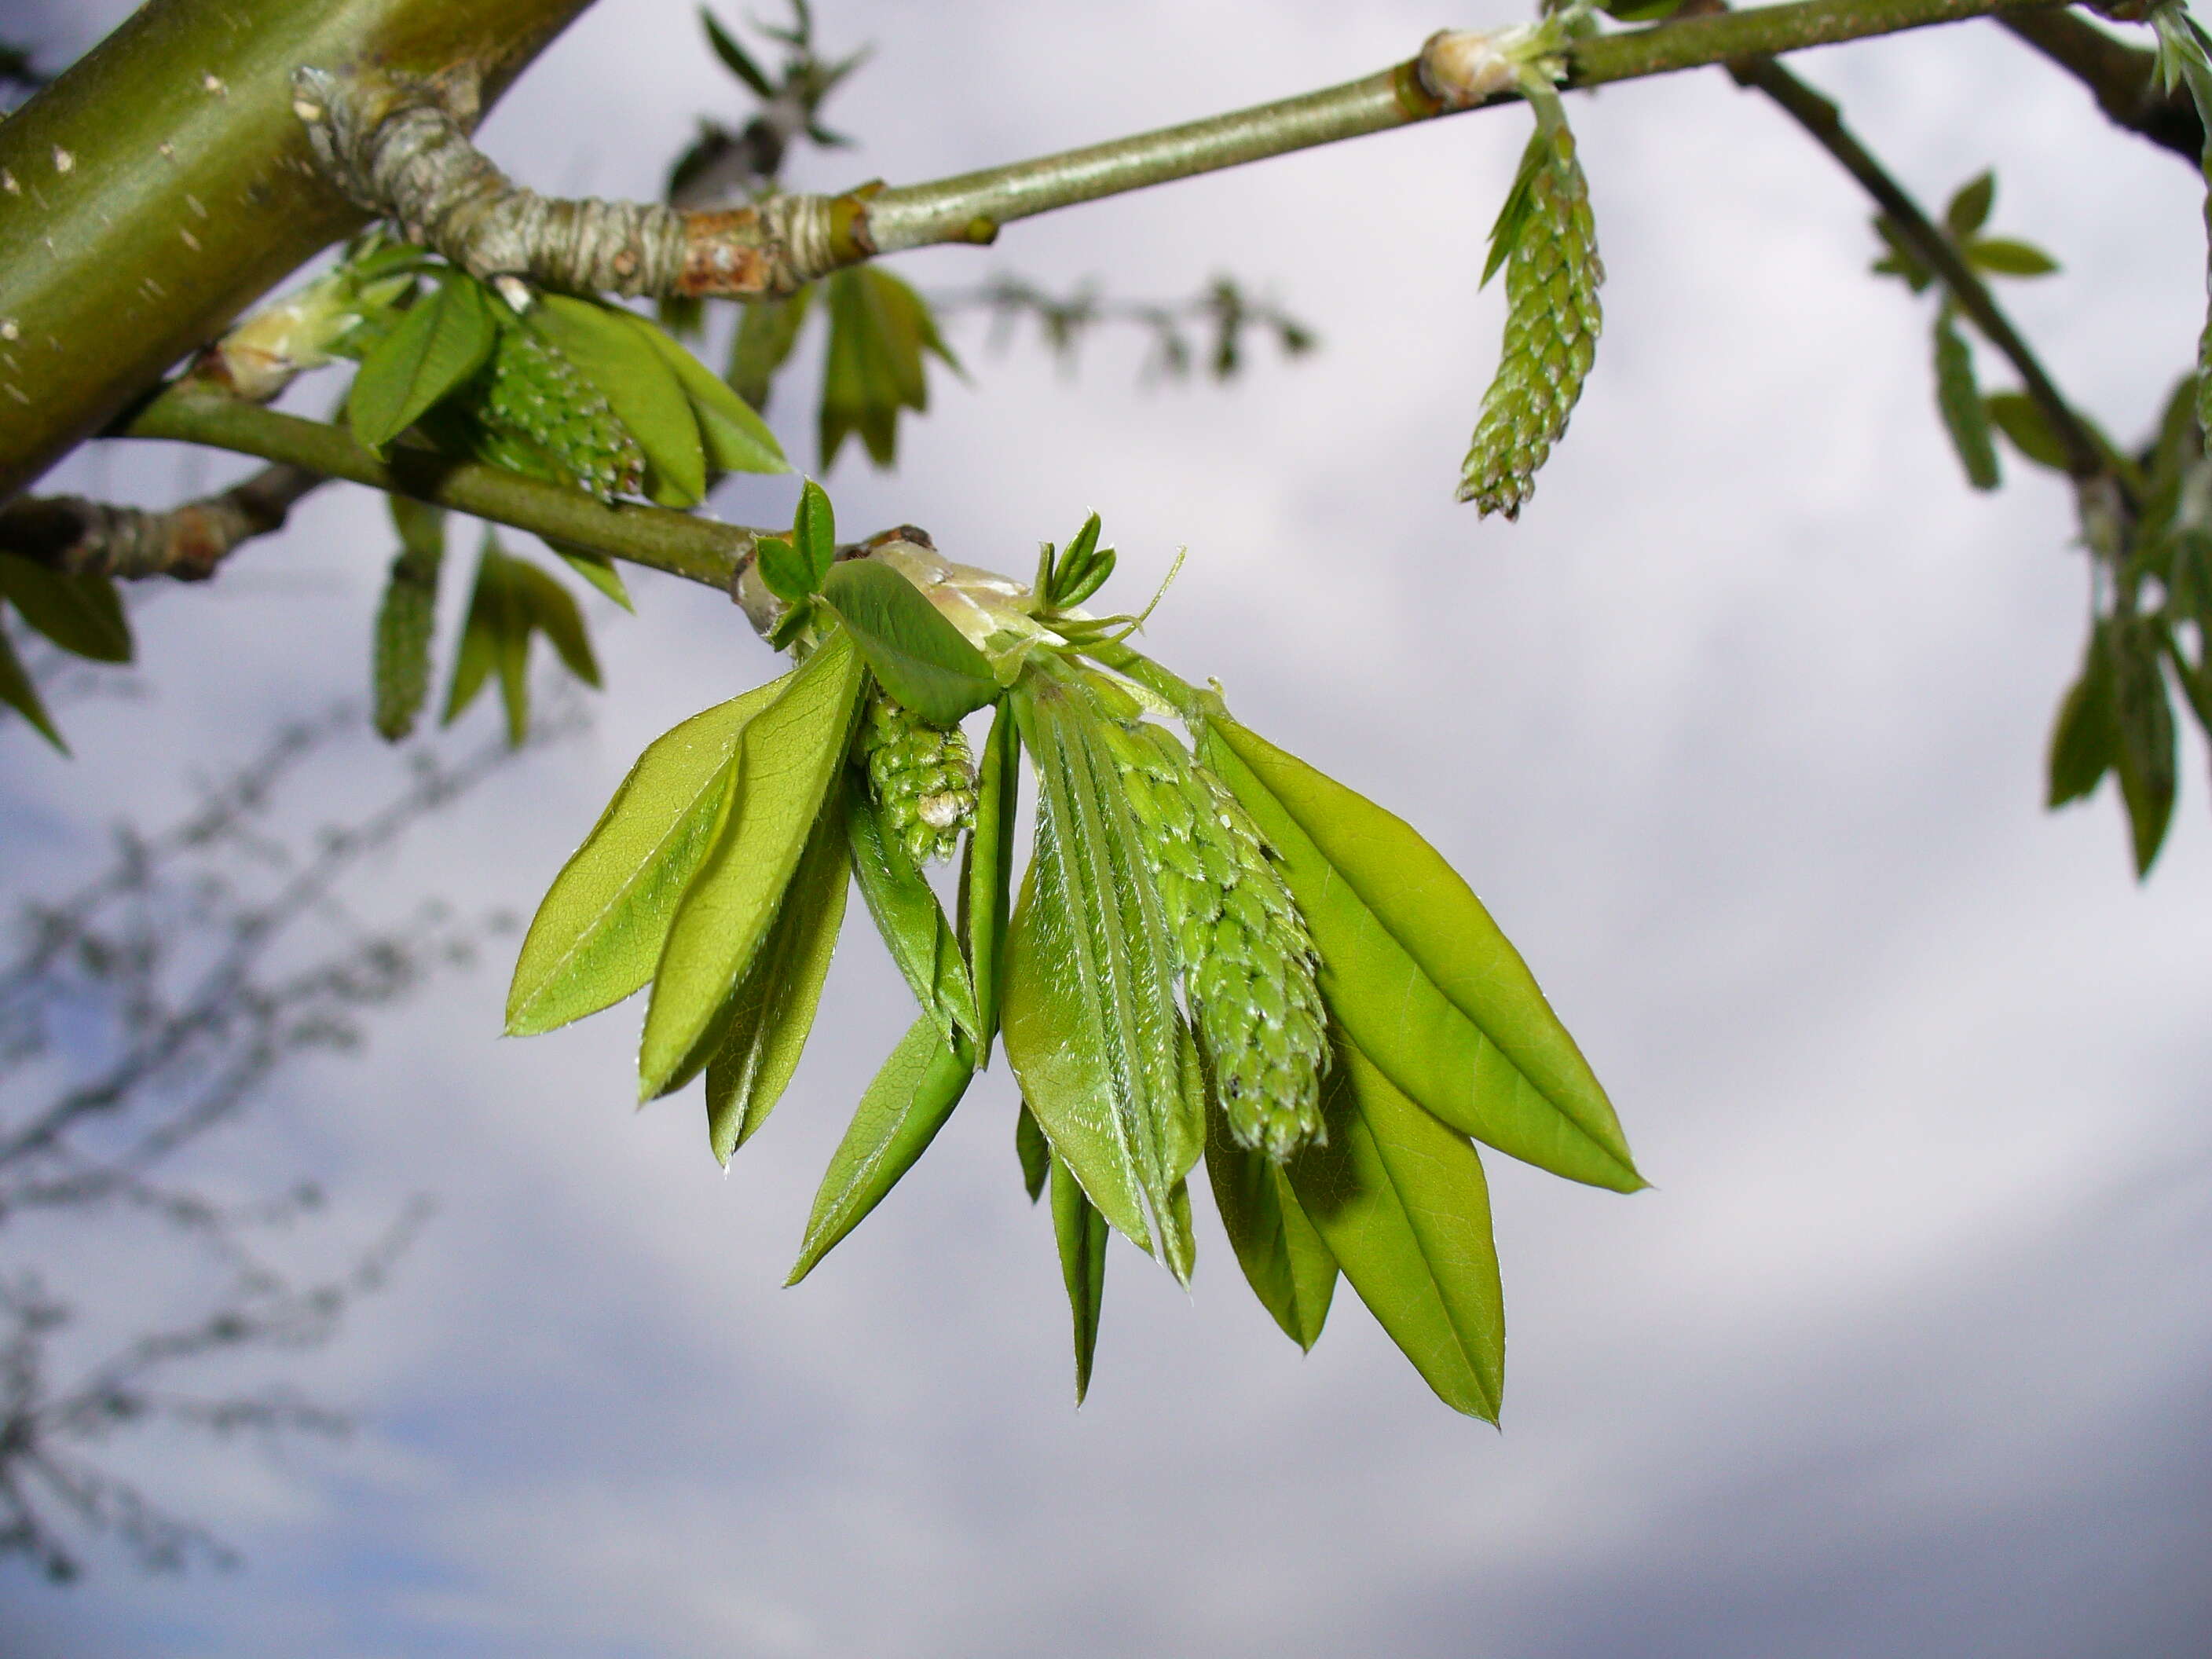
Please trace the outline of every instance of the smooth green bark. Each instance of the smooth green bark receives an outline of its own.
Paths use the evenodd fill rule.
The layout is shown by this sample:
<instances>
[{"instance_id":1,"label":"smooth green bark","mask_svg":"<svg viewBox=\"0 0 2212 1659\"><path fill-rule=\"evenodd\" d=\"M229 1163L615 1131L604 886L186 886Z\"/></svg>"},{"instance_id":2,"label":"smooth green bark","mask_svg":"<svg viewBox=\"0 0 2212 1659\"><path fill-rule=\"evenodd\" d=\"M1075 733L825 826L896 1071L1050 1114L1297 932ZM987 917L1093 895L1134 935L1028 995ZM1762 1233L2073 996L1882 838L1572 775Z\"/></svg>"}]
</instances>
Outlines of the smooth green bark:
<instances>
[{"instance_id":1,"label":"smooth green bark","mask_svg":"<svg viewBox=\"0 0 2212 1659\"><path fill-rule=\"evenodd\" d=\"M316 173L290 97L295 68L370 64L427 72L467 62L478 67L489 104L590 0L154 0L0 127L0 500L32 482L68 448L101 428L169 367L319 249L360 228L364 219Z\"/></svg>"}]
</instances>

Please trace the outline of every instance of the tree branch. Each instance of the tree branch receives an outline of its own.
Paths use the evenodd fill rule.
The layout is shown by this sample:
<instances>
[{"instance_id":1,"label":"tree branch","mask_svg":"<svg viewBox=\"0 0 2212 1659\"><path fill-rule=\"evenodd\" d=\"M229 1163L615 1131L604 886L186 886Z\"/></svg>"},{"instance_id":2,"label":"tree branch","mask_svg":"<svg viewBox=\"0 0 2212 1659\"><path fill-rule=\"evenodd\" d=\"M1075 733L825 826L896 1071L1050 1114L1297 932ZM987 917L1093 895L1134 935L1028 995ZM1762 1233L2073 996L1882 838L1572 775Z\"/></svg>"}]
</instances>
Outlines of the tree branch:
<instances>
[{"instance_id":1,"label":"tree branch","mask_svg":"<svg viewBox=\"0 0 2212 1659\"><path fill-rule=\"evenodd\" d=\"M361 446L342 429L222 397L172 389L156 397L124 422L116 435L197 443L250 454L428 502L586 548L728 592L751 556L756 531L655 507L603 504L584 492L478 463L457 461L426 451L396 446L383 458Z\"/></svg>"},{"instance_id":2,"label":"tree branch","mask_svg":"<svg viewBox=\"0 0 2212 1659\"><path fill-rule=\"evenodd\" d=\"M672 296L773 297L872 256L942 243L989 243L1006 222L1066 206L1521 97L1509 87L1479 97L1447 96L1428 71L1426 54L1358 82L1241 112L928 184L831 196L784 196L723 213L684 212L655 204L552 200L513 185L471 142L475 94L465 76L411 77L374 70L340 75L306 67L298 76L295 106L325 171L358 206L397 219L406 233L488 282L526 277L552 288ZM1583 88L1974 17L2000 9L2002 0L1801 0L1739 14L1700 16L1579 42L1565 49L1566 85Z\"/></svg>"},{"instance_id":3,"label":"tree branch","mask_svg":"<svg viewBox=\"0 0 2212 1659\"><path fill-rule=\"evenodd\" d=\"M282 528L293 505L328 480L324 474L276 463L225 491L163 512L117 507L76 496L21 498L0 508L0 550L70 574L94 574L131 579L164 575L185 581L211 578L221 562L246 541Z\"/></svg>"},{"instance_id":4,"label":"tree branch","mask_svg":"<svg viewBox=\"0 0 2212 1659\"><path fill-rule=\"evenodd\" d=\"M2179 155L2194 167L2200 163L2206 137L2194 103L2185 91L2162 94L2156 84L2154 52L2130 46L2063 7L2004 11L1996 15L2001 25L2079 80L2089 90L2110 121Z\"/></svg>"},{"instance_id":5,"label":"tree branch","mask_svg":"<svg viewBox=\"0 0 2212 1659\"><path fill-rule=\"evenodd\" d=\"M2078 481L2098 477L2112 470L2105 451L2089 428L2068 404L2031 349L1951 241L1843 124L1838 106L1771 58L1755 58L1730 64L1729 73L1741 85L1764 92L1793 118L1856 179L1893 222L1920 258L1941 276L1961 310L2021 376L2026 392L2044 414L2065 451L2069 471Z\"/></svg>"}]
</instances>

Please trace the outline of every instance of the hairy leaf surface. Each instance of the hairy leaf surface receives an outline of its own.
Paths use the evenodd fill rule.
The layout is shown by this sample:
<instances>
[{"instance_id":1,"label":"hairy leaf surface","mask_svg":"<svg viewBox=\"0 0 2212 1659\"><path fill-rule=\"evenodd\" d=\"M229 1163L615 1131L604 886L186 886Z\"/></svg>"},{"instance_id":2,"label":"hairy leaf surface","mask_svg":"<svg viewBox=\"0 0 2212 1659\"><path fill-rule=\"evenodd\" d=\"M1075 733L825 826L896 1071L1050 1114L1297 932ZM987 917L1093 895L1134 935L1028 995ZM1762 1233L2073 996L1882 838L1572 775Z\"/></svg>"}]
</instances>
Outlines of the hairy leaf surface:
<instances>
[{"instance_id":1,"label":"hairy leaf surface","mask_svg":"<svg viewBox=\"0 0 2212 1659\"><path fill-rule=\"evenodd\" d=\"M1107 1219L1187 1282L1194 1251L1186 1220L1177 1219L1183 1177L1200 1155L1204 1139L1203 1098L1184 1066L1185 1028L1172 996L1173 951L1115 762L1093 739L1081 692L1031 678L1013 694L1025 741L1036 760L1041 804L1030 875L1010 927L1005 967L1003 1040L1025 1097L1053 1146Z\"/></svg>"}]
</instances>

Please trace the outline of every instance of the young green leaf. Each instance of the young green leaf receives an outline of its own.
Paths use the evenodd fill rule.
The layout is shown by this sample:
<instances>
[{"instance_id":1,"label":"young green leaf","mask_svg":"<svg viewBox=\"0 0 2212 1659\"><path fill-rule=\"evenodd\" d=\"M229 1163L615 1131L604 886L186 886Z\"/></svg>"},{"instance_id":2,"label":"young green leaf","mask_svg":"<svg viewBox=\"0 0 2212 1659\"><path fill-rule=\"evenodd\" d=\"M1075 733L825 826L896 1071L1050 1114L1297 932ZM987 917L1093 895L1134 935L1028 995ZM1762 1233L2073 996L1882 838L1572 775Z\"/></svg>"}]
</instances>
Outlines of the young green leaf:
<instances>
[{"instance_id":1,"label":"young green leaf","mask_svg":"<svg viewBox=\"0 0 2212 1659\"><path fill-rule=\"evenodd\" d=\"M1977 489L1988 490L1998 487L2000 474L1984 404L1975 380L1971 350L1947 307L1939 312L1934 328L1934 364L1939 408L1970 483Z\"/></svg>"},{"instance_id":2,"label":"young green leaf","mask_svg":"<svg viewBox=\"0 0 2212 1659\"><path fill-rule=\"evenodd\" d=\"M1996 183L1993 171L1985 171L1956 191L1947 206L1945 218L1947 229L1954 239L1963 240L1973 236L1987 221L1993 203Z\"/></svg>"},{"instance_id":3,"label":"young green leaf","mask_svg":"<svg viewBox=\"0 0 2212 1659\"><path fill-rule=\"evenodd\" d=\"M467 275L453 271L432 285L361 362L348 397L348 419L356 439L368 448L381 448L477 373L489 360L498 340L499 324L482 285Z\"/></svg>"},{"instance_id":4,"label":"young green leaf","mask_svg":"<svg viewBox=\"0 0 2212 1659\"><path fill-rule=\"evenodd\" d=\"M598 550L550 537L543 537L548 546L580 578L629 612L635 610L623 579L611 556Z\"/></svg>"},{"instance_id":5,"label":"young green leaf","mask_svg":"<svg viewBox=\"0 0 2212 1659\"><path fill-rule=\"evenodd\" d=\"M792 470L773 434L752 408L736 395L726 382L711 373L680 343L648 319L624 310L614 313L626 319L659 352L676 374L690 404L710 466L720 472L780 473Z\"/></svg>"},{"instance_id":6,"label":"young green leaf","mask_svg":"<svg viewBox=\"0 0 2212 1659\"><path fill-rule=\"evenodd\" d=\"M2070 470L2067 452L2051 426L2041 407L2032 398L2021 392L1993 393L1983 401L1989 422L2002 433L2025 459L2054 471L2065 472Z\"/></svg>"},{"instance_id":7,"label":"young green leaf","mask_svg":"<svg viewBox=\"0 0 2212 1659\"><path fill-rule=\"evenodd\" d=\"M831 566L822 586L823 599L842 620L882 687L893 699L933 725L948 726L1002 694L988 660L910 580L887 565L866 558L842 561Z\"/></svg>"},{"instance_id":8,"label":"young green leaf","mask_svg":"<svg viewBox=\"0 0 2212 1659\"><path fill-rule=\"evenodd\" d=\"M1345 1041L1329 1075L1326 1094L1327 1141L1307 1147L1287 1167L1297 1201L1370 1311L1440 1397L1456 1410L1495 1423L1501 1402L1505 1336L1501 1290L1485 1174L1474 1146L1400 1092L1357 1046Z\"/></svg>"},{"instance_id":9,"label":"young green leaf","mask_svg":"<svg viewBox=\"0 0 2212 1659\"><path fill-rule=\"evenodd\" d=\"M2172 816L2177 789L2177 733L2161 669L2161 647L2154 624L2137 617L2116 621L2112 639L2114 704L2118 726L2117 770L2130 827L2134 860L2139 879L2147 875L2160 850Z\"/></svg>"},{"instance_id":10,"label":"young green leaf","mask_svg":"<svg viewBox=\"0 0 2212 1659\"><path fill-rule=\"evenodd\" d=\"M1035 1116L1024 1102L1020 1105L1016 1121L1016 1150L1026 1193L1033 1205L1041 1198L1052 1162L1052 1153Z\"/></svg>"},{"instance_id":11,"label":"young green leaf","mask_svg":"<svg viewBox=\"0 0 2212 1659\"><path fill-rule=\"evenodd\" d=\"M977 805L963 859L958 920L975 992L979 1066L987 1066L1000 1022L1001 960L1010 915L1019 779L1018 726L1011 711L1003 702L996 711L979 762Z\"/></svg>"},{"instance_id":12,"label":"young green leaf","mask_svg":"<svg viewBox=\"0 0 2212 1659\"><path fill-rule=\"evenodd\" d=\"M753 410L764 412L776 374L789 357L811 307L817 288L811 284L781 300L763 300L744 304L733 341L726 379L728 385Z\"/></svg>"},{"instance_id":13,"label":"young green leaf","mask_svg":"<svg viewBox=\"0 0 2212 1659\"><path fill-rule=\"evenodd\" d=\"M1076 1403L1079 1408L1085 1397L1094 1360L1101 1314L1108 1230L1107 1220L1091 1203L1066 1163L1054 1157L1050 1164L1051 1205L1056 1243L1071 1309L1076 1370Z\"/></svg>"},{"instance_id":14,"label":"young green leaf","mask_svg":"<svg viewBox=\"0 0 2212 1659\"><path fill-rule=\"evenodd\" d=\"M711 1150L722 1164L764 1123L795 1071L812 1024L844 914L849 884L841 803L834 791L814 829L766 940L732 999L720 1047L707 1068L706 1095Z\"/></svg>"},{"instance_id":15,"label":"young green leaf","mask_svg":"<svg viewBox=\"0 0 2212 1659\"><path fill-rule=\"evenodd\" d=\"M2048 786L2045 806L2053 809L2091 794L2114 763L2118 751L2119 736L2109 620L2101 620L2092 628L2081 673L2066 695L2051 731L2047 761Z\"/></svg>"},{"instance_id":16,"label":"young green leaf","mask_svg":"<svg viewBox=\"0 0 2212 1659\"><path fill-rule=\"evenodd\" d=\"M886 945L924 1012L949 1045L963 1035L980 1040L981 1028L974 990L958 940L932 888L895 836L886 836L864 773L848 768L845 782L845 823L853 869L864 899Z\"/></svg>"},{"instance_id":17,"label":"young green leaf","mask_svg":"<svg viewBox=\"0 0 2212 1659\"><path fill-rule=\"evenodd\" d=\"M811 570L806 560L797 550L790 538L783 536L759 536L755 542L755 558L761 578L772 592L791 605L797 605L813 592Z\"/></svg>"},{"instance_id":18,"label":"young green leaf","mask_svg":"<svg viewBox=\"0 0 2212 1659\"><path fill-rule=\"evenodd\" d=\"M809 576L807 592L820 590L836 558L836 537L834 511L830 499L819 484L811 478L805 481L796 508L791 540L803 560Z\"/></svg>"},{"instance_id":19,"label":"young green leaf","mask_svg":"<svg viewBox=\"0 0 2212 1659\"><path fill-rule=\"evenodd\" d=\"M1030 674L1013 694L1024 743L1035 757L1041 802L1030 874L1010 926L1004 968L1004 1044L1024 1096L1056 1151L1109 1222L1188 1282L1193 1247L1176 1209L1184 1176L1200 1157L1205 1135L1202 1098L1185 1073L1183 1019L1172 998L1173 950L1119 773L1091 731L1097 720L1083 690Z\"/></svg>"},{"instance_id":20,"label":"young green leaf","mask_svg":"<svg viewBox=\"0 0 2212 1659\"><path fill-rule=\"evenodd\" d=\"M825 281L830 331L818 418L821 465L828 471L848 434L858 433L875 465L886 468L895 464L898 419L901 410L927 410L927 388L923 352L933 353L958 372L958 365L939 336L925 301L902 280L872 264L839 271Z\"/></svg>"},{"instance_id":21,"label":"young green leaf","mask_svg":"<svg viewBox=\"0 0 2212 1659\"><path fill-rule=\"evenodd\" d=\"M828 792L842 768L865 678L860 658L842 630L833 630L791 679L781 697L745 726L714 839L676 908L654 977L640 1054L641 1097L651 1098L683 1085L712 1058L708 1041L769 929Z\"/></svg>"},{"instance_id":22,"label":"young green leaf","mask_svg":"<svg viewBox=\"0 0 2212 1659\"><path fill-rule=\"evenodd\" d=\"M1244 805L1275 850L1322 960L1318 982L1334 1017L1392 1082L1447 1124L1559 1176L1626 1192L1643 1188L1610 1101L1526 965L1465 882L1410 825L1220 714L1206 723L1205 761Z\"/></svg>"},{"instance_id":23,"label":"young green leaf","mask_svg":"<svg viewBox=\"0 0 2212 1659\"><path fill-rule=\"evenodd\" d=\"M70 751L38 694L35 685L23 667L4 629L0 630L0 703L15 709L59 752L68 756Z\"/></svg>"},{"instance_id":24,"label":"young green leaf","mask_svg":"<svg viewBox=\"0 0 2212 1659\"><path fill-rule=\"evenodd\" d=\"M1288 1337L1309 1352L1321 1336L1339 1272L1335 1259L1296 1200L1285 1170L1263 1154L1238 1146L1220 1107L1209 1091L1206 1162L1211 1186L1234 1254L1254 1293Z\"/></svg>"},{"instance_id":25,"label":"young green leaf","mask_svg":"<svg viewBox=\"0 0 2212 1659\"><path fill-rule=\"evenodd\" d=\"M1102 556L1097 545L1103 526L1099 514L1091 513L1064 551L1051 562L1048 582L1038 590L1050 608L1056 609L1079 605L1102 584L1106 574L1110 574L1111 549Z\"/></svg>"},{"instance_id":26,"label":"young green leaf","mask_svg":"<svg viewBox=\"0 0 2212 1659\"><path fill-rule=\"evenodd\" d=\"M2024 241L2004 238L1977 238L1966 243L1962 251L1968 262L1978 270L1996 275L2015 277L2036 277L2055 273L2061 268L2056 260L2041 250Z\"/></svg>"},{"instance_id":27,"label":"young green leaf","mask_svg":"<svg viewBox=\"0 0 2212 1659\"><path fill-rule=\"evenodd\" d=\"M92 661L125 664L133 659L133 640L114 582L104 574L62 573L18 556L0 554L0 597L14 606L24 622L64 651Z\"/></svg>"},{"instance_id":28,"label":"young green leaf","mask_svg":"<svg viewBox=\"0 0 2212 1659\"><path fill-rule=\"evenodd\" d=\"M972 1054L964 1044L948 1045L926 1015L911 1027L866 1092L817 1190L797 1261L786 1281L787 1286L800 1280L880 1202L927 1147L962 1098L974 1073Z\"/></svg>"},{"instance_id":29,"label":"young green leaf","mask_svg":"<svg viewBox=\"0 0 2212 1659\"><path fill-rule=\"evenodd\" d=\"M1874 273L1899 276L1915 294L1925 291L1935 280L1934 271L1926 264L1916 246L1908 240L1897 222L1885 215L1875 216L1871 225L1888 252L1870 267Z\"/></svg>"},{"instance_id":30,"label":"young green leaf","mask_svg":"<svg viewBox=\"0 0 2212 1659\"><path fill-rule=\"evenodd\" d=\"M458 652L442 724L450 726L468 708L495 670L500 680L510 744L518 748L526 738L528 718L526 666L529 640L533 623L532 612L519 592L516 562L504 554L488 533L480 556L477 577Z\"/></svg>"},{"instance_id":31,"label":"young green leaf","mask_svg":"<svg viewBox=\"0 0 2212 1659\"><path fill-rule=\"evenodd\" d=\"M765 100L775 96L775 88L764 74L708 9L702 5L699 15L716 57L757 96Z\"/></svg>"},{"instance_id":32,"label":"young green leaf","mask_svg":"<svg viewBox=\"0 0 2212 1659\"><path fill-rule=\"evenodd\" d=\"M574 596L552 576L534 564L518 560L513 564L517 599L531 619L532 626L546 636L572 675L596 689L602 683L586 624Z\"/></svg>"},{"instance_id":33,"label":"young green leaf","mask_svg":"<svg viewBox=\"0 0 2212 1659\"><path fill-rule=\"evenodd\" d=\"M796 671L683 721L646 748L612 797L596 825L553 881L528 930L516 965L507 1010L507 1032L516 1036L544 1032L618 1002L643 987L652 976L678 903L705 853L726 794L740 738L749 723L789 690Z\"/></svg>"},{"instance_id":34,"label":"young green leaf","mask_svg":"<svg viewBox=\"0 0 2212 1659\"><path fill-rule=\"evenodd\" d=\"M707 460L699 424L678 372L631 313L564 294L541 294L526 321L568 360L608 401L618 419L642 451L647 462L647 495L664 506L696 506L705 495Z\"/></svg>"}]
</instances>

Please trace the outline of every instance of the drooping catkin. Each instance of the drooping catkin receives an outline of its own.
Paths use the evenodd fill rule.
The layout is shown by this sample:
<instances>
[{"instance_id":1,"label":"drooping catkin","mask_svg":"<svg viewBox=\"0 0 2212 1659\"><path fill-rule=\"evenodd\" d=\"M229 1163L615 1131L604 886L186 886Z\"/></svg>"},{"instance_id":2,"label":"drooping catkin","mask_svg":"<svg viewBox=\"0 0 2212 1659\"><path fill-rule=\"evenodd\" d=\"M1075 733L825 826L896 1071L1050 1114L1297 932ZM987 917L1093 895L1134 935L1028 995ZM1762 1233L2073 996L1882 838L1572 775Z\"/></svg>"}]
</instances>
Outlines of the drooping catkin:
<instances>
[{"instance_id":1,"label":"drooping catkin","mask_svg":"<svg viewBox=\"0 0 2212 1659\"><path fill-rule=\"evenodd\" d=\"M373 659L374 717L375 730L388 741L396 742L410 734L428 695L440 558L435 550L410 550L395 557L375 623Z\"/></svg>"},{"instance_id":2,"label":"drooping catkin","mask_svg":"<svg viewBox=\"0 0 2212 1659\"><path fill-rule=\"evenodd\" d=\"M1508 313L1498 368L1486 396L1463 471L1457 499L1474 501L1482 515L1498 511L1512 520L1532 492L1534 476L1564 432L1592 363L1602 318L1596 292L1604 277L1586 185L1571 131L1559 119L1541 119L1525 154L1515 190L1528 191L1527 211L1520 216L1506 263Z\"/></svg>"},{"instance_id":3,"label":"drooping catkin","mask_svg":"<svg viewBox=\"0 0 2212 1659\"><path fill-rule=\"evenodd\" d=\"M1226 788L1162 727L1131 723L1111 727L1114 748L1126 765L1127 788L1176 947L1186 999L1228 1123L1238 1143L1280 1162L1322 1135L1319 1086L1328 1053L1314 947L1302 916L1255 825Z\"/></svg>"},{"instance_id":4,"label":"drooping catkin","mask_svg":"<svg viewBox=\"0 0 2212 1659\"><path fill-rule=\"evenodd\" d=\"M475 410L478 452L487 460L527 472L540 472L549 461L563 482L576 483L603 500L639 489L645 469L643 454L606 399L560 351L523 323L502 327Z\"/></svg>"},{"instance_id":5,"label":"drooping catkin","mask_svg":"<svg viewBox=\"0 0 2212 1659\"><path fill-rule=\"evenodd\" d=\"M886 832L895 836L915 865L951 858L957 849L959 836L972 822L976 802L976 772L966 737L957 727L939 727L926 721L877 687L870 690L857 740Z\"/></svg>"}]
</instances>

